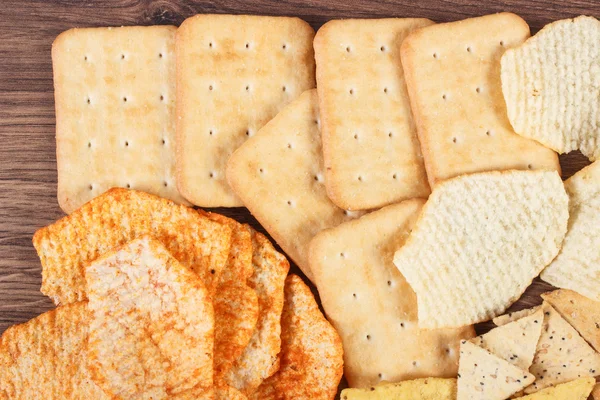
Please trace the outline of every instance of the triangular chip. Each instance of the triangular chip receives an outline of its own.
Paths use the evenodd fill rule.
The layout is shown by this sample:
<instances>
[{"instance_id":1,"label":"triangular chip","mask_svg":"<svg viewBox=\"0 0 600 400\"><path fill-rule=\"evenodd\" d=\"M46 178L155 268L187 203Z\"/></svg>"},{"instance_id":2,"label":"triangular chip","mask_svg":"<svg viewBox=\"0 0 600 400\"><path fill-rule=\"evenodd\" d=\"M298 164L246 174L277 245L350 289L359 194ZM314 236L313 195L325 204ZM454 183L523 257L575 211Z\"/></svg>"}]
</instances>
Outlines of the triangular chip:
<instances>
[{"instance_id":1,"label":"triangular chip","mask_svg":"<svg viewBox=\"0 0 600 400\"><path fill-rule=\"evenodd\" d=\"M524 391L528 393L532 393L544 388L566 382L581 377L590 377L600 375L600 354L596 353L568 322L563 319L548 303L543 303L544 324L532 366L529 371L536 376L536 381Z\"/></svg>"},{"instance_id":2,"label":"triangular chip","mask_svg":"<svg viewBox=\"0 0 600 400\"><path fill-rule=\"evenodd\" d=\"M281 348L281 327L280 322L284 299L284 289L285 279L289 270L289 263L285 257L277 251L265 236L251 229L253 253L252 257L253 273L249 280L249 285L255 290L258 297L259 309L259 315L255 330L249 343L242 354L235 362L233 366L224 377L227 384L237 389L246 395L253 392L264 380L276 372L279 367L278 355Z\"/></svg>"},{"instance_id":3,"label":"triangular chip","mask_svg":"<svg viewBox=\"0 0 600 400\"><path fill-rule=\"evenodd\" d=\"M525 317L533 314L538 311L542 307L541 306L537 306L530 308L508 313L494 318L493 319L494 324L498 326L502 326Z\"/></svg>"},{"instance_id":4,"label":"triangular chip","mask_svg":"<svg viewBox=\"0 0 600 400\"><path fill-rule=\"evenodd\" d=\"M595 350L600 352L600 302L597 302L570 290L562 289L551 292L542 294L542 298L547 302L571 325L577 330L580 334Z\"/></svg>"},{"instance_id":5,"label":"triangular chip","mask_svg":"<svg viewBox=\"0 0 600 400\"><path fill-rule=\"evenodd\" d=\"M182 265L157 241L143 236L93 261L86 271L87 290L91 315L89 348L92 376L104 390L120 398L140 398L165 399L188 391L201 392L211 389L213 383L213 347L214 327L213 310L209 293L197 275Z\"/></svg>"},{"instance_id":6,"label":"triangular chip","mask_svg":"<svg viewBox=\"0 0 600 400\"><path fill-rule=\"evenodd\" d=\"M72 399L85 400L90 399L105 400L112 399L101 388L92 381L88 363L88 352L87 348L89 315L85 301L55 308L25 323L8 328L3 334L0 340L0 399Z\"/></svg>"},{"instance_id":7,"label":"triangular chip","mask_svg":"<svg viewBox=\"0 0 600 400\"><path fill-rule=\"evenodd\" d=\"M368 388L362 389L354 388L344 389L341 394L341 400L446 400L456 400L457 386L456 379L430 378L417 379L395 383L384 383Z\"/></svg>"},{"instance_id":8,"label":"triangular chip","mask_svg":"<svg viewBox=\"0 0 600 400\"><path fill-rule=\"evenodd\" d=\"M543 324L544 316L543 312L540 308L538 311L531 315L497 328L493 329L484 335L471 339L471 342L489 351L493 354L524 370L528 370L532 363Z\"/></svg>"},{"instance_id":9,"label":"triangular chip","mask_svg":"<svg viewBox=\"0 0 600 400\"><path fill-rule=\"evenodd\" d=\"M458 391L457 400L504 400L533 382L535 377L531 374L490 353L486 350L468 341L461 341L458 380Z\"/></svg>"},{"instance_id":10,"label":"triangular chip","mask_svg":"<svg viewBox=\"0 0 600 400\"><path fill-rule=\"evenodd\" d=\"M68 216L63 218L51 225L36 231L33 242L42 263L42 293L52 298L56 304L65 304L85 299L85 270L87 265L101 255L140 236L149 235L161 242L180 263L197 273L210 291L214 291L227 257L230 245L230 229L202 216L193 209L140 191L114 188L89 202Z\"/></svg>"},{"instance_id":11,"label":"triangular chip","mask_svg":"<svg viewBox=\"0 0 600 400\"><path fill-rule=\"evenodd\" d=\"M595 383L595 379L589 377L587 378L581 378L538 391L540 392L517 398L521 400L587 400Z\"/></svg>"},{"instance_id":12,"label":"triangular chip","mask_svg":"<svg viewBox=\"0 0 600 400\"><path fill-rule=\"evenodd\" d=\"M259 388L249 397L254 400L330 399L334 398L343 373L343 352L341 340L337 333L321 312L309 287L297 275L289 275L285 283L285 302L281 320L282 330L281 339L280 368L278 372L263 382Z\"/></svg>"}]
</instances>

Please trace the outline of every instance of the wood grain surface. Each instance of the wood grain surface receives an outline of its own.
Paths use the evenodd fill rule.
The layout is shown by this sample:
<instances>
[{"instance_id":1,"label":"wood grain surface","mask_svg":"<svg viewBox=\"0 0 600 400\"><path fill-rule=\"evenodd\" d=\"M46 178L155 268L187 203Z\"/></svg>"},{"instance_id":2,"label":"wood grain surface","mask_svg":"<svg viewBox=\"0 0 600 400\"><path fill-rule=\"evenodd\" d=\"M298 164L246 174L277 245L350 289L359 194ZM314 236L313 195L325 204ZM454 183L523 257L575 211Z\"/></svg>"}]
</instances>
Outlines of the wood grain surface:
<instances>
[{"instance_id":1,"label":"wood grain surface","mask_svg":"<svg viewBox=\"0 0 600 400\"><path fill-rule=\"evenodd\" d=\"M52 303L39 292L41 281L41 266L31 242L35 230L63 216L56 199L56 175L53 89L50 50L53 39L61 32L72 27L171 24L179 25L185 18L198 13L226 13L300 16L316 29L329 19L355 17L365 18L386 17L426 17L439 22L449 21L501 11L512 11L524 17L535 31L553 20L585 14L600 17L600 3L596 0L506 0L502 1L454 0L409 1L405 0L260 0L235 1L231 0L204 1L132 0L100 1L2 0L0 4L0 334L10 325L23 322L51 308ZM528 307L540 302L539 294L551 287L537 280L512 310ZM561 156L564 176L567 177L588 163L582 155ZM261 229L245 208L215 210ZM489 327L484 323L477 330L484 331Z\"/></svg>"}]
</instances>

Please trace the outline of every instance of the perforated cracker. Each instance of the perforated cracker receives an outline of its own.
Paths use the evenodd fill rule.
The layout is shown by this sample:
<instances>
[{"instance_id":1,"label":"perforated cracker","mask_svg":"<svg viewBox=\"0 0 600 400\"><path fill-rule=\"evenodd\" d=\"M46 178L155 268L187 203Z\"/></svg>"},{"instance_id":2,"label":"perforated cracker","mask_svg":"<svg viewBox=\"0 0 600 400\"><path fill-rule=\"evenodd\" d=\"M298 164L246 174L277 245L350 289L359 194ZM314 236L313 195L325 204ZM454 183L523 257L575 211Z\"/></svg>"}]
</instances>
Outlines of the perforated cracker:
<instances>
[{"instance_id":1,"label":"perforated cracker","mask_svg":"<svg viewBox=\"0 0 600 400\"><path fill-rule=\"evenodd\" d=\"M560 153L566 153L578 149L591 160L600 158L600 98L597 93L600 82L600 47L596 44L600 39L600 22L594 17L581 16L576 18L556 21L548 25L522 45L507 51L501 61L502 87L510 121L516 132L525 137L533 139Z\"/></svg>"},{"instance_id":2,"label":"perforated cracker","mask_svg":"<svg viewBox=\"0 0 600 400\"><path fill-rule=\"evenodd\" d=\"M177 190L175 179L175 26L152 26L146 27L95 28L72 29L59 35L52 45L56 115L56 130L58 185L58 201L63 211L70 213L88 201L113 187L133 188L171 199L179 203L187 203Z\"/></svg>"},{"instance_id":3,"label":"perforated cracker","mask_svg":"<svg viewBox=\"0 0 600 400\"><path fill-rule=\"evenodd\" d=\"M314 68L314 57L312 46L314 31L307 23L297 18L233 15L197 15L184 21L177 33L177 182L181 193L194 204L206 207L234 207L243 205L230 189L225 178L225 167L230 154L279 112L286 105L306 90L315 87Z\"/></svg>"},{"instance_id":4,"label":"perforated cracker","mask_svg":"<svg viewBox=\"0 0 600 400\"><path fill-rule=\"evenodd\" d=\"M304 93L282 111L252 138L237 150L228 162L227 176L231 186L252 213L311 280L313 279L308 260L308 246L311 239L321 230L335 226L360 214L347 212L333 204L327 195L324 184L323 163L320 134L318 126L318 103L316 90L311 90Z\"/></svg>"},{"instance_id":5,"label":"perforated cracker","mask_svg":"<svg viewBox=\"0 0 600 400\"><path fill-rule=\"evenodd\" d=\"M252 233L252 240L253 254L252 258L253 274L249 281L250 286L255 290L258 296L259 310L259 315L255 330L249 343L242 354L236 361L224 378L226 383L247 395L255 391L262 381L275 373L279 368L279 360L278 355L281 348L281 327L280 323L284 300L284 289L285 279L289 270L289 264L285 257L276 251L273 246L265 236L249 228Z\"/></svg>"},{"instance_id":6,"label":"perforated cracker","mask_svg":"<svg viewBox=\"0 0 600 400\"><path fill-rule=\"evenodd\" d=\"M64 304L85 299L85 268L89 263L110 250L142 235L151 235L162 243L177 260L197 274L212 293L215 289L229 252L231 233L230 228L202 216L191 208L175 204L171 201L138 191L114 188L89 202L69 216L65 217L51 225L36 231L33 242L42 263L42 292L53 299L56 304Z\"/></svg>"},{"instance_id":7,"label":"perforated cracker","mask_svg":"<svg viewBox=\"0 0 600 400\"><path fill-rule=\"evenodd\" d=\"M88 355L89 315L86 302L80 302L51 310L25 323L8 328L3 334L0 340L0 399L26 400L47 398L60 399L86 400L90 399L107 400L112 398L92 381L91 374L88 365L89 360Z\"/></svg>"},{"instance_id":8,"label":"perforated cracker","mask_svg":"<svg viewBox=\"0 0 600 400\"><path fill-rule=\"evenodd\" d=\"M412 33L402 44L402 63L430 185L434 186L436 182L467 173L496 170L521 169L560 169L557 154L534 141L515 134L507 117L500 80L500 58L506 49L519 45L529 36L529 27L520 17L509 13L500 13L466 20L429 26Z\"/></svg>"},{"instance_id":9,"label":"perforated cracker","mask_svg":"<svg viewBox=\"0 0 600 400\"><path fill-rule=\"evenodd\" d=\"M518 299L544 267L550 263L558 253L567 229L568 213L568 198L559 175L552 171L516 171L488 172L461 176L441 183L435 188L404 246L395 253L394 262L417 295L419 323L422 328L456 327L488 320L503 312Z\"/></svg>"},{"instance_id":10,"label":"perforated cracker","mask_svg":"<svg viewBox=\"0 0 600 400\"><path fill-rule=\"evenodd\" d=\"M433 24L429 19L403 19L350 19L329 21L319 29L314 41L324 155L327 192L333 202L345 209L372 209L414 197L427 197L430 191L410 106L400 59L400 46L404 38L414 29Z\"/></svg>"},{"instance_id":11,"label":"perforated cracker","mask_svg":"<svg viewBox=\"0 0 600 400\"><path fill-rule=\"evenodd\" d=\"M345 375L351 387L369 387L383 381L394 382L428 376L455 377L458 369L458 348L460 340L472 338L475 334L471 326L454 329L426 330L419 329L417 317L417 299L414 292L393 263L394 252L403 245L418 216L425 200L415 199L392 205L320 233L311 241L310 254L311 266L324 310L340 335L344 346Z\"/></svg>"},{"instance_id":12,"label":"perforated cracker","mask_svg":"<svg viewBox=\"0 0 600 400\"><path fill-rule=\"evenodd\" d=\"M570 199L569 206L570 215L569 226L561 251L554 261L542 272L541 279L555 286L572 290L582 294L596 301L600 301L600 161L597 161L575 174L564 183Z\"/></svg>"},{"instance_id":13,"label":"perforated cracker","mask_svg":"<svg viewBox=\"0 0 600 400\"><path fill-rule=\"evenodd\" d=\"M249 397L255 400L334 399L343 373L343 352L341 340L336 331L322 314L311 291L301 278L295 275L289 275L285 283L285 301L281 321L282 328L281 339L280 367L278 372L263 382L257 390Z\"/></svg>"},{"instance_id":14,"label":"perforated cracker","mask_svg":"<svg viewBox=\"0 0 600 400\"><path fill-rule=\"evenodd\" d=\"M89 343L90 367L94 378L103 389L120 399L166 399L193 390L205 391L213 387L213 355L214 321L211 297L199 277L172 257L161 243L145 236L134 240L92 262L86 270L86 284L91 315Z\"/></svg>"}]
</instances>

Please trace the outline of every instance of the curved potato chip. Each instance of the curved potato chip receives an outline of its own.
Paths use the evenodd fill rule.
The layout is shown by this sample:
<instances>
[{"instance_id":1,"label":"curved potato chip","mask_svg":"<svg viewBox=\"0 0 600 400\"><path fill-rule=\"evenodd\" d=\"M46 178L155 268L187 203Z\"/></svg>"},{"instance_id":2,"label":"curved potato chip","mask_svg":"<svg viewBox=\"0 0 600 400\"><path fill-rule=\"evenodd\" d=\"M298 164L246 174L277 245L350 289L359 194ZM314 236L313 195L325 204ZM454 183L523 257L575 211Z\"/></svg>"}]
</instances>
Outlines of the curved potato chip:
<instances>
[{"instance_id":1,"label":"curved potato chip","mask_svg":"<svg viewBox=\"0 0 600 400\"><path fill-rule=\"evenodd\" d=\"M252 235L253 257L252 256L253 274L248 283L257 292L259 305L259 315L255 330L249 344L245 349L241 357L236 360L233 367L225 376L225 382L247 395L255 390L263 380L275 373L279 367L278 362L278 356L281 346L281 340L280 336L281 328L280 322L284 299L284 288L285 278L289 270L289 263L285 257L277 251L265 236L251 229Z\"/></svg>"},{"instance_id":2,"label":"curved potato chip","mask_svg":"<svg viewBox=\"0 0 600 400\"><path fill-rule=\"evenodd\" d=\"M291 275L286 279L285 288L285 302L281 320L282 330L282 337L280 369L276 374L266 380L249 398L257 400L331 399L335 397L343 372L343 351L340 337L320 311L313 295L301 278L295 275Z\"/></svg>"},{"instance_id":3,"label":"curved potato chip","mask_svg":"<svg viewBox=\"0 0 600 400\"><path fill-rule=\"evenodd\" d=\"M215 393L215 400L247 400L247 397L236 389L229 386L221 386L216 388Z\"/></svg>"},{"instance_id":4,"label":"curved potato chip","mask_svg":"<svg viewBox=\"0 0 600 400\"><path fill-rule=\"evenodd\" d=\"M197 275L182 265L170 255L160 242L146 236L137 239L101 257L90 264L86 271L87 289L91 319L89 346L90 365L93 377L103 389L119 398L128 399L165 399L192 389L202 392L213 386L213 342L214 330L213 309L209 293Z\"/></svg>"}]
</instances>

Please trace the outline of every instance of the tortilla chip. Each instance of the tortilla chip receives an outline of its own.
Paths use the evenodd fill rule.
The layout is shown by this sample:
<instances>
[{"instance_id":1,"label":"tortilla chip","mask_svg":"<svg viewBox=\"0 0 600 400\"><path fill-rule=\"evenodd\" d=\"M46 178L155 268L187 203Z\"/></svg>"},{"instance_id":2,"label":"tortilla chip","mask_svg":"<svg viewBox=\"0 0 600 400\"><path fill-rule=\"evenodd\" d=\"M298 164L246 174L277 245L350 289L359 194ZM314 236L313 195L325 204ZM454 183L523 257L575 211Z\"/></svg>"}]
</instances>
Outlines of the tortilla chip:
<instances>
[{"instance_id":1,"label":"tortilla chip","mask_svg":"<svg viewBox=\"0 0 600 400\"><path fill-rule=\"evenodd\" d=\"M229 228L201 216L193 209L143 192L118 188L113 188L83 206L70 215L36 232L32 241L42 262L42 292L53 299L56 304L65 304L86 299L85 286L85 267L101 255L138 237L149 234L162 243L179 262L198 274L208 289L213 292L216 287L230 247L230 232Z\"/></svg>"},{"instance_id":2,"label":"tortilla chip","mask_svg":"<svg viewBox=\"0 0 600 400\"><path fill-rule=\"evenodd\" d=\"M565 289L560 289L552 292L541 294L542 298L547 302L572 326L576 329L579 333L595 350L600 352L600 303L592 300L573 291Z\"/></svg>"},{"instance_id":3,"label":"tortilla chip","mask_svg":"<svg viewBox=\"0 0 600 400\"><path fill-rule=\"evenodd\" d=\"M379 384L373 387L364 389L352 388L342 390L340 398L343 400L386 400L390 399L397 400L455 400L457 393L457 386L456 379L432 378L423 378L395 383L387 383Z\"/></svg>"},{"instance_id":4,"label":"tortilla chip","mask_svg":"<svg viewBox=\"0 0 600 400\"><path fill-rule=\"evenodd\" d=\"M253 274L247 283L255 290L258 297L259 315L255 330L249 343L242 354L235 362L233 366L225 376L226 383L247 395L255 391L262 381L276 372L279 367L278 355L281 347L281 327L280 322L284 299L284 288L285 278L289 270L289 263L285 257L277 251L265 236L249 228L252 234L252 243L253 253L252 258Z\"/></svg>"},{"instance_id":5,"label":"tortilla chip","mask_svg":"<svg viewBox=\"0 0 600 400\"><path fill-rule=\"evenodd\" d=\"M330 399L334 398L343 373L343 351L340 337L335 330L322 314L311 291L301 278L295 275L289 275L285 283L285 302L281 321L282 329L282 343L280 357L280 369L276 374L264 381L260 387L249 398L256 400Z\"/></svg>"},{"instance_id":6,"label":"tortilla chip","mask_svg":"<svg viewBox=\"0 0 600 400\"><path fill-rule=\"evenodd\" d=\"M582 378L538 391L540 392L517 398L524 400L587 400L595 383L595 379L587 377L589 378Z\"/></svg>"},{"instance_id":7,"label":"tortilla chip","mask_svg":"<svg viewBox=\"0 0 600 400\"><path fill-rule=\"evenodd\" d=\"M544 319L543 310L539 309L538 311L531 315L497 328L493 329L484 335L471 339L471 342L487 350L493 354L524 370L528 370L532 363L542 328Z\"/></svg>"},{"instance_id":8,"label":"tortilla chip","mask_svg":"<svg viewBox=\"0 0 600 400\"><path fill-rule=\"evenodd\" d=\"M502 326L525 317L533 314L538 311L542 307L541 306L537 306L530 308L508 313L494 318L493 319L494 324L498 326Z\"/></svg>"},{"instance_id":9,"label":"tortilla chip","mask_svg":"<svg viewBox=\"0 0 600 400\"><path fill-rule=\"evenodd\" d=\"M87 347L89 315L86 302L80 302L51 310L25 323L8 328L3 334L0 340L0 399L20 399L24 400L44 398L51 399L72 399L85 400L90 399L107 400L111 398L97 385L92 381L88 363L88 351Z\"/></svg>"},{"instance_id":10,"label":"tortilla chip","mask_svg":"<svg viewBox=\"0 0 600 400\"><path fill-rule=\"evenodd\" d=\"M531 374L490 353L486 350L468 341L461 341L458 380L458 391L457 400L504 400L533 382L535 377Z\"/></svg>"},{"instance_id":11,"label":"tortilla chip","mask_svg":"<svg viewBox=\"0 0 600 400\"><path fill-rule=\"evenodd\" d=\"M214 324L212 303L208 291L198 276L173 258L161 243L145 235L95 260L86 270L87 290L91 315L89 348L92 376L102 388L120 398L134 399L139 398L165 399L180 394L187 399L186 391L204 392L213 386L213 348Z\"/></svg>"}]
</instances>

